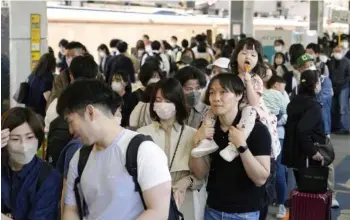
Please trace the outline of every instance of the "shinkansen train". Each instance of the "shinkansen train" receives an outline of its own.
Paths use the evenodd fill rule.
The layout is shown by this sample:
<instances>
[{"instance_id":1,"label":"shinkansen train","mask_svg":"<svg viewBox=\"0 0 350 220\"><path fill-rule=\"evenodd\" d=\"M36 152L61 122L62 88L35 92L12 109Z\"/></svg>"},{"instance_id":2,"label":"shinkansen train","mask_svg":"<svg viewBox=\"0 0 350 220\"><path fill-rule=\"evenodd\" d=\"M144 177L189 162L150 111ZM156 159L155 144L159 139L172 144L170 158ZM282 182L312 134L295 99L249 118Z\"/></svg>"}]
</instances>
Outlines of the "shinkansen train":
<instances>
[{"instance_id":1,"label":"shinkansen train","mask_svg":"<svg viewBox=\"0 0 350 220\"><path fill-rule=\"evenodd\" d=\"M148 34L151 39L168 40L173 35L177 36L179 40L184 38L188 39L196 34L205 33L208 29L212 30L213 34L223 33L225 35L228 31L228 26L229 22L228 18L224 18L210 17L206 15L193 15L177 10L170 10L159 8L155 8L150 12L110 9L100 9L84 7L47 6L48 28L48 42L54 49L58 49L58 43L60 39L75 40L80 41L86 45L88 50L94 55L99 44L105 43L109 46L109 41L113 38L123 39L129 43L130 47L134 47L143 34ZM308 22L263 18L254 18L253 22L254 26L254 30L275 30L276 27L288 30L308 30ZM332 28L336 31L347 31L349 25L333 24L330 28Z\"/></svg>"}]
</instances>

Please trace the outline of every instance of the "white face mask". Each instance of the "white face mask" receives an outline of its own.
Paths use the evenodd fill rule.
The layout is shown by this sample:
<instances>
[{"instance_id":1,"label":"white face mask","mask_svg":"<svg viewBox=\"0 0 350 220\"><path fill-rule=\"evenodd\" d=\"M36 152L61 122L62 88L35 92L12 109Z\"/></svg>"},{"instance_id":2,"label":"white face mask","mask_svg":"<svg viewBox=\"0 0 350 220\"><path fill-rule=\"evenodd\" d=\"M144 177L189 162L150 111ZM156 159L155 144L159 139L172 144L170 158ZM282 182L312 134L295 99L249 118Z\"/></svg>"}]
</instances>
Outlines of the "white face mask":
<instances>
[{"instance_id":1,"label":"white face mask","mask_svg":"<svg viewBox=\"0 0 350 220\"><path fill-rule=\"evenodd\" d=\"M328 57L325 55L320 55L319 57L321 62L326 63L328 61Z\"/></svg>"},{"instance_id":2,"label":"white face mask","mask_svg":"<svg viewBox=\"0 0 350 220\"><path fill-rule=\"evenodd\" d=\"M161 79L157 78L152 78L148 81L148 85L151 84L156 83Z\"/></svg>"},{"instance_id":3,"label":"white face mask","mask_svg":"<svg viewBox=\"0 0 350 220\"><path fill-rule=\"evenodd\" d=\"M348 49L349 45L349 42L347 41L343 41L341 44L344 49Z\"/></svg>"},{"instance_id":4,"label":"white face mask","mask_svg":"<svg viewBox=\"0 0 350 220\"><path fill-rule=\"evenodd\" d=\"M341 53L334 53L334 55L333 55L336 60L341 60L343 58L343 54Z\"/></svg>"},{"instance_id":5,"label":"white face mask","mask_svg":"<svg viewBox=\"0 0 350 220\"><path fill-rule=\"evenodd\" d=\"M116 92L120 92L124 87L122 83L120 82L112 82L112 86L111 84L112 89Z\"/></svg>"},{"instance_id":6,"label":"white face mask","mask_svg":"<svg viewBox=\"0 0 350 220\"><path fill-rule=\"evenodd\" d=\"M282 52L283 47L281 46L275 46L275 48L274 48L276 52Z\"/></svg>"},{"instance_id":7,"label":"white face mask","mask_svg":"<svg viewBox=\"0 0 350 220\"><path fill-rule=\"evenodd\" d=\"M102 58L106 57L106 53L102 51L100 51L99 54L100 57Z\"/></svg>"},{"instance_id":8,"label":"white face mask","mask_svg":"<svg viewBox=\"0 0 350 220\"><path fill-rule=\"evenodd\" d=\"M24 142L17 146L12 146L10 142L7 149L9 153L10 159L17 163L21 165L25 165L29 163L33 159L37 152L38 145L38 141L34 141L36 142L28 143Z\"/></svg>"},{"instance_id":9,"label":"white face mask","mask_svg":"<svg viewBox=\"0 0 350 220\"><path fill-rule=\"evenodd\" d=\"M156 112L160 119L165 120L166 120L170 119L174 117L176 113L176 108L174 103L167 103L161 102L163 103L154 103L154 108L152 109Z\"/></svg>"}]
</instances>

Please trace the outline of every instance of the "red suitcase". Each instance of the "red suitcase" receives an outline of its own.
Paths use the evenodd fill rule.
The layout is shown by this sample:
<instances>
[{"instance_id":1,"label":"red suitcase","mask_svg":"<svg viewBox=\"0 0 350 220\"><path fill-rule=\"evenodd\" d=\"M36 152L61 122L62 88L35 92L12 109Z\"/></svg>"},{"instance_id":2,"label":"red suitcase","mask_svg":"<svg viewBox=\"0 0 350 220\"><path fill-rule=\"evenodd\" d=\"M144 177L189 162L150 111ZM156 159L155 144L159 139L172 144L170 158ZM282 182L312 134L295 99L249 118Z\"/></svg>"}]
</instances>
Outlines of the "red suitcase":
<instances>
[{"instance_id":1,"label":"red suitcase","mask_svg":"<svg viewBox=\"0 0 350 220\"><path fill-rule=\"evenodd\" d=\"M306 193L300 192L295 189L292 191L291 196L292 203L291 206L291 215L290 219L293 220L331 220L331 212L332 192L328 191L325 193L318 194L312 193Z\"/></svg>"}]
</instances>

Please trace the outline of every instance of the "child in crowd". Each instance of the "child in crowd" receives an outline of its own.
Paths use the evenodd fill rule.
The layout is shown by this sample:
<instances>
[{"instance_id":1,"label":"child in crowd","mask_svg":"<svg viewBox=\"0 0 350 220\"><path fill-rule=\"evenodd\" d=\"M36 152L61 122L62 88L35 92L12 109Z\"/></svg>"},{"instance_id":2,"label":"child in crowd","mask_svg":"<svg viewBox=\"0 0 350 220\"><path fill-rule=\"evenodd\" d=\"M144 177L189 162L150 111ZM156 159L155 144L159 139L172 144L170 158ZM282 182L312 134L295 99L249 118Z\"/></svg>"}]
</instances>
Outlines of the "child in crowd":
<instances>
[{"instance_id":1,"label":"child in crowd","mask_svg":"<svg viewBox=\"0 0 350 220\"><path fill-rule=\"evenodd\" d=\"M246 91L241 102L240 109L242 112L242 117L237 127L243 129L246 140L251 132L257 119L266 125L271 135L272 141L272 145L273 157L276 159L280 152L280 144L277 133L277 121L274 115L270 114L264 103L262 96L263 92L263 83L262 79L266 73L266 69L263 60L261 43L252 38L246 38L238 43L231 60L231 70L241 78L244 82L246 87ZM192 157L202 157L216 151L218 147L213 140L204 140L197 147L192 150ZM238 156L237 148L230 142L228 146L220 152L221 157L226 161L230 162ZM214 126L216 120L210 110L203 121L209 126Z\"/></svg>"}]
</instances>

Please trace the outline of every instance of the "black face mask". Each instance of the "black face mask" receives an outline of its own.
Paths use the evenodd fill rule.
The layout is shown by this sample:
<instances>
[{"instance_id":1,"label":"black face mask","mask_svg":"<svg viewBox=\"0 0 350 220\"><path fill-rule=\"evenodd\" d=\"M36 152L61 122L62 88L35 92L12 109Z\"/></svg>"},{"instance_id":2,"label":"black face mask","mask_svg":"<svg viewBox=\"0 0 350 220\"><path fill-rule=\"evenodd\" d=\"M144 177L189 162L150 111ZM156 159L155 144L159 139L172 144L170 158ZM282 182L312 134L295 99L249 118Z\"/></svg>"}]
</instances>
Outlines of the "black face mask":
<instances>
[{"instance_id":1,"label":"black face mask","mask_svg":"<svg viewBox=\"0 0 350 220\"><path fill-rule=\"evenodd\" d=\"M186 95L186 100L189 106L193 107L199 103L201 96L201 92L195 91L197 92L191 92L187 94Z\"/></svg>"}]
</instances>

